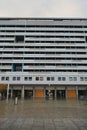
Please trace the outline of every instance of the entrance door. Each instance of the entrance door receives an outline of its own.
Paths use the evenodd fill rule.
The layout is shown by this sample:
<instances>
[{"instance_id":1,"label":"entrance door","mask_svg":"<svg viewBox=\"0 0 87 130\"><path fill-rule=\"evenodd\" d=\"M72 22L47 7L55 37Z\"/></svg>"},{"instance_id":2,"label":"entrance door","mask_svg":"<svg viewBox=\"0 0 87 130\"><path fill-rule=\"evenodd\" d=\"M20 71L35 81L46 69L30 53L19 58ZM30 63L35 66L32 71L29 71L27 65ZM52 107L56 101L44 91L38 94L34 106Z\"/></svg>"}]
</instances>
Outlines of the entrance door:
<instances>
[{"instance_id":1,"label":"entrance door","mask_svg":"<svg viewBox=\"0 0 87 130\"><path fill-rule=\"evenodd\" d=\"M25 97L26 99L29 98L33 97L33 90L25 90Z\"/></svg>"},{"instance_id":2,"label":"entrance door","mask_svg":"<svg viewBox=\"0 0 87 130\"><path fill-rule=\"evenodd\" d=\"M44 97L44 90L40 89L42 90L38 89L36 90L35 91L35 97Z\"/></svg>"},{"instance_id":3,"label":"entrance door","mask_svg":"<svg viewBox=\"0 0 87 130\"><path fill-rule=\"evenodd\" d=\"M87 95L87 90L78 90L78 98L80 99L84 99Z\"/></svg>"},{"instance_id":4,"label":"entrance door","mask_svg":"<svg viewBox=\"0 0 87 130\"><path fill-rule=\"evenodd\" d=\"M68 98L76 98L76 90L68 90L67 93Z\"/></svg>"},{"instance_id":5,"label":"entrance door","mask_svg":"<svg viewBox=\"0 0 87 130\"><path fill-rule=\"evenodd\" d=\"M54 98L55 96L55 91L53 90L46 90L46 97L49 98Z\"/></svg>"},{"instance_id":6,"label":"entrance door","mask_svg":"<svg viewBox=\"0 0 87 130\"><path fill-rule=\"evenodd\" d=\"M13 96L15 97L18 96L16 97L21 98L21 90L13 90Z\"/></svg>"},{"instance_id":7,"label":"entrance door","mask_svg":"<svg viewBox=\"0 0 87 130\"><path fill-rule=\"evenodd\" d=\"M62 99L60 98L65 99L65 90L57 90L57 98Z\"/></svg>"}]
</instances>

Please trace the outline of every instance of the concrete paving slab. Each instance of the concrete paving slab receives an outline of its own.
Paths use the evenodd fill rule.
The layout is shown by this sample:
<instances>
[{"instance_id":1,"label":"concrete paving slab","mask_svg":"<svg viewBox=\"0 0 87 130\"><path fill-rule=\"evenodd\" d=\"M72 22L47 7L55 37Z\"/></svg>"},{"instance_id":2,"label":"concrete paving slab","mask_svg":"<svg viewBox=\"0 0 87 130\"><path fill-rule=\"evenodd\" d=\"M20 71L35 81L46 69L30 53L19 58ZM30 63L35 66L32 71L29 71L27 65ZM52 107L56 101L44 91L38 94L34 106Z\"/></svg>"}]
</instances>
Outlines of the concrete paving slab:
<instances>
[{"instance_id":1,"label":"concrete paving slab","mask_svg":"<svg viewBox=\"0 0 87 130\"><path fill-rule=\"evenodd\" d=\"M0 130L87 130L87 101L73 100L55 100L35 99L31 100L33 99L29 100L20 100L18 101L18 105L15 106L13 102L13 100L9 100L9 101L7 105L5 100L1 101L0 102Z\"/></svg>"}]
</instances>

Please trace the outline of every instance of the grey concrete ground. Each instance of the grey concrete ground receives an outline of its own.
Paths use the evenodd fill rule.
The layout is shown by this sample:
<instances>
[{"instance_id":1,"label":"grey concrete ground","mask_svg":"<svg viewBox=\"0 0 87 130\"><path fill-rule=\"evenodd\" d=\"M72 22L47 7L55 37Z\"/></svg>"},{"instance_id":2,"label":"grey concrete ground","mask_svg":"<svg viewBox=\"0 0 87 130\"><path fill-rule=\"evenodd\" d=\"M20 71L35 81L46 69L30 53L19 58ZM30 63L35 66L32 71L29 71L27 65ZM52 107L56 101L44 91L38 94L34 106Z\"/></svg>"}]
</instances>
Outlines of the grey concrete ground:
<instances>
[{"instance_id":1,"label":"grey concrete ground","mask_svg":"<svg viewBox=\"0 0 87 130\"><path fill-rule=\"evenodd\" d=\"M0 101L0 130L87 130L87 101L77 100L73 99L67 100L55 100L49 99L51 100L39 99L31 99L27 100L18 100L18 105L14 105L14 100L9 100L9 101L7 104L5 100L4 101Z\"/></svg>"}]
</instances>

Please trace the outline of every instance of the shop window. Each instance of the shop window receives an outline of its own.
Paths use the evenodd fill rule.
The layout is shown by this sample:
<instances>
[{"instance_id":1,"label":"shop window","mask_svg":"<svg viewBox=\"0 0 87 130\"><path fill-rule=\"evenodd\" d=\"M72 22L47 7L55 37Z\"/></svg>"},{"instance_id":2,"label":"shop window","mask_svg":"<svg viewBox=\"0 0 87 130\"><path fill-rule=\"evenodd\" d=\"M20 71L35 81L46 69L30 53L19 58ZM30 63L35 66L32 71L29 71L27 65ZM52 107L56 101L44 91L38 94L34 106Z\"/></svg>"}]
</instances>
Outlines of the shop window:
<instances>
[{"instance_id":1,"label":"shop window","mask_svg":"<svg viewBox=\"0 0 87 130\"><path fill-rule=\"evenodd\" d=\"M19 36L15 36L15 41L16 43L23 42L24 42L24 36L22 35L17 35Z\"/></svg>"}]
</instances>

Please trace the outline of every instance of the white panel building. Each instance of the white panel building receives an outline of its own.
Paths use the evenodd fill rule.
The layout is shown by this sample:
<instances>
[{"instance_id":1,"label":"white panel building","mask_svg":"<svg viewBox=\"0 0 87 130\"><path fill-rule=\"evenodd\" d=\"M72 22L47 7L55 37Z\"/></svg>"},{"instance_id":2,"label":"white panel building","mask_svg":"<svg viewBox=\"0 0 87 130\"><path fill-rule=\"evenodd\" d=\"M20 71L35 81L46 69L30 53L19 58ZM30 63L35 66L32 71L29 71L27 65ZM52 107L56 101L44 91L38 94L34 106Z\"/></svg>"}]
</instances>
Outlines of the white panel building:
<instances>
[{"instance_id":1,"label":"white panel building","mask_svg":"<svg viewBox=\"0 0 87 130\"><path fill-rule=\"evenodd\" d=\"M87 19L78 19L66 18L68 19L60 18L0 18L0 85L3 86L5 85L7 88L7 99L9 95L9 97L18 96L23 98L36 97L43 97L52 96L56 98L69 98L74 97L74 98L82 96L86 96L87 92Z\"/></svg>"}]
</instances>

